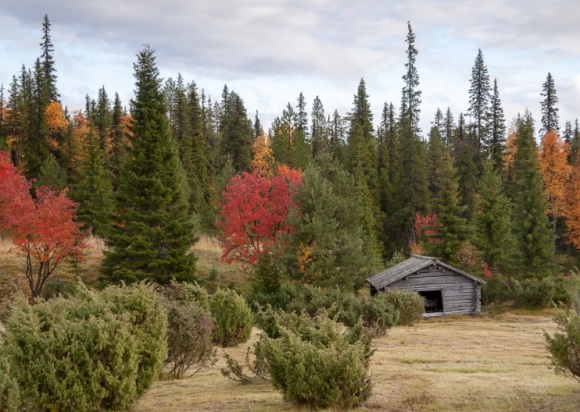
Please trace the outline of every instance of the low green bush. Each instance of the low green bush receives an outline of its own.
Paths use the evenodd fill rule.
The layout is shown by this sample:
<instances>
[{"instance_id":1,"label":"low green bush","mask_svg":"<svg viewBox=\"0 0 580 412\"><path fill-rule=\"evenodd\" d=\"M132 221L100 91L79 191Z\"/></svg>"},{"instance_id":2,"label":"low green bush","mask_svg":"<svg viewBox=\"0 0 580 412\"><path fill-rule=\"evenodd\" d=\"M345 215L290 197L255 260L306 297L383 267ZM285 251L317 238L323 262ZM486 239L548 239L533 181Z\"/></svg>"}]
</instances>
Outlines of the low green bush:
<instances>
[{"instance_id":1,"label":"low green bush","mask_svg":"<svg viewBox=\"0 0 580 412\"><path fill-rule=\"evenodd\" d=\"M16 412L20 410L21 403L19 385L10 373L10 365L6 357L0 354L0 410L8 412Z\"/></svg>"},{"instance_id":2,"label":"low green bush","mask_svg":"<svg viewBox=\"0 0 580 412\"><path fill-rule=\"evenodd\" d=\"M546 308L552 304L556 290L555 282L551 278L547 277L545 278L533 279L526 279L519 281L513 278L509 280L516 305L521 308Z\"/></svg>"},{"instance_id":3,"label":"low green bush","mask_svg":"<svg viewBox=\"0 0 580 412\"><path fill-rule=\"evenodd\" d=\"M397 309L387 294L380 293L374 296L361 298L361 314L362 324L373 331L376 336L380 336L385 335L388 329L398 324L400 317L400 309Z\"/></svg>"},{"instance_id":4,"label":"low green bush","mask_svg":"<svg viewBox=\"0 0 580 412\"><path fill-rule=\"evenodd\" d=\"M79 287L77 283L69 280L65 280L57 278L54 278L47 281L44 286L41 294L42 298L46 300L56 297L60 296L67 297L75 296L79 291Z\"/></svg>"},{"instance_id":5,"label":"low green bush","mask_svg":"<svg viewBox=\"0 0 580 412\"><path fill-rule=\"evenodd\" d=\"M371 380L368 371L370 358L373 352L370 347L371 339L359 322L354 328L345 330L343 325L332 320L323 312L312 318L305 313L299 315L295 313L287 314L276 312L270 320L269 336L263 334L256 347L266 358L273 386L282 392L285 400L312 408L349 408L359 406L371 395Z\"/></svg>"},{"instance_id":6,"label":"low green bush","mask_svg":"<svg viewBox=\"0 0 580 412\"><path fill-rule=\"evenodd\" d=\"M249 339L253 325L253 315L250 308L244 299L236 292L232 290L219 288L210 298L209 303L210 311L216 322L216 328L213 335L214 342L224 347L234 346L240 343L246 342Z\"/></svg>"},{"instance_id":7,"label":"low green bush","mask_svg":"<svg viewBox=\"0 0 580 412\"><path fill-rule=\"evenodd\" d=\"M209 295L207 291L196 283L182 282L177 282L176 280L172 280L169 285L162 289L162 294L171 300L195 305L209 311Z\"/></svg>"},{"instance_id":8,"label":"low green bush","mask_svg":"<svg viewBox=\"0 0 580 412\"><path fill-rule=\"evenodd\" d=\"M69 298L59 297L31 306L23 296L18 297L11 306L5 334L0 351L9 364L9 374L19 387L22 410L77 410L81 411L128 410L130 406L151 384L161 369L163 360L166 356L166 316L152 287L142 284L129 287L111 287L102 292L92 292L82 288L77 296Z\"/></svg>"},{"instance_id":9,"label":"low green bush","mask_svg":"<svg viewBox=\"0 0 580 412\"><path fill-rule=\"evenodd\" d=\"M554 319L557 325L557 331L552 336L545 332L544 333L548 349L551 355L551 362L557 373L572 377L580 382L580 315L561 309L555 312Z\"/></svg>"},{"instance_id":10,"label":"low green bush","mask_svg":"<svg viewBox=\"0 0 580 412\"><path fill-rule=\"evenodd\" d=\"M377 300L377 305L382 305L387 306L391 305L398 314L397 325L412 325L423 318L424 310L424 300L420 295L415 292L396 290L388 290L384 293L379 293L372 297Z\"/></svg>"}]
</instances>

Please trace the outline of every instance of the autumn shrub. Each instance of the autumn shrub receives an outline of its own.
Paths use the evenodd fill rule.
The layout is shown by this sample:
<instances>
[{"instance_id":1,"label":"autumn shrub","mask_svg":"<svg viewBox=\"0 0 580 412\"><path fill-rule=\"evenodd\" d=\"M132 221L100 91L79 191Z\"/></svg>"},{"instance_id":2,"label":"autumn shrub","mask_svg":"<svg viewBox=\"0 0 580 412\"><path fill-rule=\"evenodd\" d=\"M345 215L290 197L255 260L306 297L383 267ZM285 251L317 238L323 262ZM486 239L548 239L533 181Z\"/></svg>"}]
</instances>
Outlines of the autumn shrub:
<instances>
[{"instance_id":1,"label":"autumn shrub","mask_svg":"<svg viewBox=\"0 0 580 412\"><path fill-rule=\"evenodd\" d=\"M223 289L219 288L210 298L209 303L210 311L216 322L216 328L213 335L214 343L218 344L224 347L234 346L240 343L245 342L249 339L253 325L253 315L249 306L243 298L236 292L230 289Z\"/></svg>"},{"instance_id":2,"label":"autumn shrub","mask_svg":"<svg viewBox=\"0 0 580 412\"><path fill-rule=\"evenodd\" d=\"M16 412L20 410L21 402L18 384L11 374L10 365L7 358L0 353L0 410L8 412Z\"/></svg>"},{"instance_id":3,"label":"autumn shrub","mask_svg":"<svg viewBox=\"0 0 580 412\"><path fill-rule=\"evenodd\" d=\"M168 322L167 357L164 362L170 369L169 373L172 378L179 379L187 372L192 376L201 370L212 367L216 360L216 352L213 347L212 336L215 327L215 323L209 311L195 303L185 301L173 300L165 298L163 302L167 312Z\"/></svg>"},{"instance_id":4,"label":"autumn shrub","mask_svg":"<svg viewBox=\"0 0 580 412\"><path fill-rule=\"evenodd\" d=\"M551 363L557 373L572 377L580 382L580 315L562 309L555 311L554 320L557 325L557 329L553 336L549 335L546 331L544 334L551 357Z\"/></svg>"},{"instance_id":5,"label":"autumn shrub","mask_svg":"<svg viewBox=\"0 0 580 412\"><path fill-rule=\"evenodd\" d=\"M305 313L299 315L295 313L288 314L277 312L269 321L269 328L256 345L267 360L270 375L274 387L282 392L285 400L312 408L347 408L359 406L371 395L371 380L368 371L370 358L373 352L370 347L371 339L369 335L359 322L354 328L347 328L331 319L323 312L312 318Z\"/></svg>"},{"instance_id":6,"label":"autumn shrub","mask_svg":"<svg viewBox=\"0 0 580 412\"><path fill-rule=\"evenodd\" d=\"M380 293L374 296L373 299L377 300L376 305L392 306L394 310L398 313L397 325L412 325L423 318L424 310L424 300L418 293L410 291L393 290L389 290L384 293Z\"/></svg>"}]
</instances>

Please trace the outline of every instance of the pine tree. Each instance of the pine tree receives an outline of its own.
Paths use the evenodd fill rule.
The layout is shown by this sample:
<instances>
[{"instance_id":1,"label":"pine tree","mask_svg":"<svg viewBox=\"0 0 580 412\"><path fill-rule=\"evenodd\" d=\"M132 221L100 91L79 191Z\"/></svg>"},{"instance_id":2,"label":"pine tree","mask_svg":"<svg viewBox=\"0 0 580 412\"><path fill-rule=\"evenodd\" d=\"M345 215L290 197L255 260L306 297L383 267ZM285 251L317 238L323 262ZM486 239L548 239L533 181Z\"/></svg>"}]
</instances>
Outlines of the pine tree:
<instances>
[{"instance_id":1,"label":"pine tree","mask_svg":"<svg viewBox=\"0 0 580 412\"><path fill-rule=\"evenodd\" d=\"M456 127L455 124L453 115L450 108L448 107L445 115L444 122L444 130L445 128L444 139L445 143L449 146L453 146L453 135Z\"/></svg>"},{"instance_id":2,"label":"pine tree","mask_svg":"<svg viewBox=\"0 0 580 412\"><path fill-rule=\"evenodd\" d=\"M110 130L112 123L112 116L110 102L104 86L99 89L94 113L92 119L92 123L94 126L99 142L101 150L105 153L109 150L109 140Z\"/></svg>"},{"instance_id":3,"label":"pine tree","mask_svg":"<svg viewBox=\"0 0 580 412\"><path fill-rule=\"evenodd\" d=\"M404 85L402 92L402 96L399 121L399 143L401 163L401 170L405 171L401 175L401 202L402 208L400 214L401 232L409 236L415 217L416 213L429 211L430 206L427 165L426 143L420 137L419 119L421 99L421 92L418 88L419 84L419 78L416 67L416 57L418 52L415 46L415 35L412 30L410 23L408 23L407 48L407 61L405 65L406 71L403 77Z\"/></svg>"},{"instance_id":4,"label":"pine tree","mask_svg":"<svg viewBox=\"0 0 580 412\"><path fill-rule=\"evenodd\" d=\"M528 274L545 274L549 270L553 260L553 237L546 212L548 208L544 194L544 184L540 173L538 161L538 151L534 136L533 118L527 111L518 122L516 143L517 149L513 166L514 180L511 184L511 193L513 193L515 234L520 256L521 268Z\"/></svg>"},{"instance_id":5,"label":"pine tree","mask_svg":"<svg viewBox=\"0 0 580 412\"><path fill-rule=\"evenodd\" d=\"M105 167L104 151L100 148L100 140L97 135L93 130L89 130L86 145L86 155L83 160L79 185L75 186L72 192L72 198L79 203L77 210L77 214L78 220L84 224L84 230L89 230L93 235L102 236L106 236L110 226L113 214L114 206L112 187L112 183Z\"/></svg>"},{"instance_id":6,"label":"pine tree","mask_svg":"<svg viewBox=\"0 0 580 412\"><path fill-rule=\"evenodd\" d=\"M307 140L309 136L308 125L308 114L306 110L306 102L304 96L301 91L297 100L297 108L296 106L297 112L296 111L297 118L296 127L298 131L302 133L304 139Z\"/></svg>"},{"instance_id":7,"label":"pine tree","mask_svg":"<svg viewBox=\"0 0 580 412\"><path fill-rule=\"evenodd\" d=\"M42 49L41 61L42 67L41 71L42 75L42 101L44 105L49 103L58 101L59 96L56 85L56 78L57 80L54 56L54 46L52 42L50 31L51 25L48 15L45 14L42 27L43 36L40 45Z\"/></svg>"},{"instance_id":8,"label":"pine tree","mask_svg":"<svg viewBox=\"0 0 580 412\"><path fill-rule=\"evenodd\" d=\"M134 138L129 157L123 166L117 197L116 219L108 238L102 270L106 279L113 282L132 282L144 279L149 279L166 284L172 279L191 281L195 270L195 258L189 250L195 240L193 222L189 212L186 176L178 156L176 145L169 132L164 101L161 90L161 84L153 50L147 45L137 56L137 62L134 66L136 82L135 99L131 102L133 121L130 128Z\"/></svg>"},{"instance_id":9,"label":"pine tree","mask_svg":"<svg viewBox=\"0 0 580 412\"><path fill-rule=\"evenodd\" d=\"M229 92L226 85L223 95L219 125L219 130L221 134L220 154L221 156L220 164L223 165L227 158L231 158L233 166L236 171L249 171L252 158L252 145L254 141L254 132L251 121L248 117L244 103L237 93L233 92Z\"/></svg>"},{"instance_id":10,"label":"pine tree","mask_svg":"<svg viewBox=\"0 0 580 412\"><path fill-rule=\"evenodd\" d=\"M313 158L316 158L324 154L329 152L329 142L327 121L323 105L318 96L316 96L314 100L311 116L311 140L312 144Z\"/></svg>"},{"instance_id":11,"label":"pine tree","mask_svg":"<svg viewBox=\"0 0 580 412\"><path fill-rule=\"evenodd\" d=\"M431 197L435 203L439 194L441 173L444 167L445 155L445 149L440 132L436 124L437 117L431 128L429 136L428 149L428 162L429 186L431 193Z\"/></svg>"},{"instance_id":12,"label":"pine tree","mask_svg":"<svg viewBox=\"0 0 580 412\"><path fill-rule=\"evenodd\" d=\"M341 163L342 165L344 162L344 146L345 136L344 119L340 115L336 109L333 113L332 119L329 118L328 120L330 132L330 151L332 159Z\"/></svg>"},{"instance_id":13,"label":"pine tree","mask_svg":"<svg viewBox=\"0 0 580 412\"><path fill-rule=\"evenodd\" d=\"M469 105L468 113L471 117L475 134L475 150L478 157L482 147L485 143L486 138L487 122L489 115L489 104L491 96L491 87L487 67L484 62L482 51L478 49L478 53L474 65L470 82L469 99Z\"/></svg>"},{"instance_id":14,"label":"pine tree","mask_svg":"<svg viewBox=\"0 0 580 412\"><path fill-rule=\"evenodd\" d=\"M559 132L559 122L558 109L556 106L558 102L557 94L553 78L549 72L546 79L542 86L542 91L541 96L545 97L541 104L541 111L542 115L541 120L541 125L540 133L542 136L552 130Z\"/></svg>"},{"instance_id":15,"label":"pine tree","mask_svg":"<svg viewBox=\"0 0 580 412\"><path fill-rule=\"evenodd\" d=\"M562 137L566 143L571 144L573 137L573 132L572 125L571 121L566 121L565 124L564 132Z\"/></svg>"},{"instance_id":16,"label":"pine tree","mask_svg":"<svg viewBox=\"0 0 580 412\"><path fill-rule=\"evenodd\" d=\"M53 154L49 154L48 157L41 166L37 180L35 180L34 185L35 188L46 186L55 191L60 192L68 186L68 178L65 170L61 167Z\"/></svg>"},{"instance_id":17,"label":"pine tree","mask_svg":"<svg viewBox=\"0 0 580 412\"><path fill-rule=\"evenodd\" d=\"M449 151L445 151L441 163L440 176L437 182L437 198L435 202L435 212L437 216L437 222L442 225L438 229L438 241L432 245L436 256L440 257L446 260L455 261L457 257L457 253L461 247L462 243L468 238L469 233L467 222L462 216L462 208L459 203L458 185L456 175L456 171L453 165L453 159Z\"/></svg>"},{"instance_id":18,"label":"pine tree","mask_svg":"<svg viewBox=\"0 0 580 412\"><path fill-rule=\"evenodd\" d=\"M574 131L572 139L570 143L570 164L574 165L578 165L580 160L580 122L576 118L575 123Z\"/></svg>"},{"instance_id":19,"label":"pine tree","mask_svg":"<svg viewBox=\"0 0 580 412\"><path fill-rule=\"evenodd\" d=\"M503 166L503 153L505 149L506 135L506 130L504 113L502 108L496 79L494 79L494 84L490 102L490 109L488 115L488 131L486 143L486 148L487 158L491 160L496 170L502 170Z\"/></svg>"},{"instance_id":20,"label":"pine tree","mask_svg":"<svg viewBox=\"0 0 580 412\"><path fill-rule=\"evenodd\" d=\"M405 63L406 72L403 76L404 86L402 90L402 96L400 116L400 122L408 128L410 133L416 137L420 136L419 120L421 97L422 92L418 90L419 82L419 77L416 66L416 57L418 52L415 46L415 36L409 21L408 24L408 34L406 39L407 47L407 63Z\"/></svg>"},{"instance_id":21,"label":"pine tree","mask_svg":"<svg viewBox=\"0 0 580 412\"><path fill-rule=\"evenodd\" d=\"M477 210L474 219L475 235L474 242L478 249L483 252L484 260L493 268L497 268L504 271L510 267L513 259L514 247L512 216L512 207L509 198L504 194L500 174L491 161L485 161L483 165L483 172L478 187L479 200Z\"/></svg>"},{"instance_id":22,"label":"pine tree","mask_svg":"<svg viewBox=\"0 0 580 412\"><path fill-rule=\"evenodd\" d=\"M108 168L112 174L113 189L116 191L118 187L122 167L127 156L127 150L128 150L125 137L125 126L123 121L124 115L122 105L118 93L115 93L115 98L112 109L110 135L109 139L111 143L111 150L108 164Z\"/></svg>"},{"instance_id":23,"label":"pine tree","mask_svg":"<svg viewBox=\"0 0 580 412\"><path fill-rule=\"evenodd\" d=\"M254 132L254 138L258 138L258 136L260 136L264 134L264 131L261 123L259 117L258 110L256 110L255 118L253 126Z\"/></svg>"},{"instance_id":24,"label":"pine tree","mask_svg":"<svg viewBox=\"0 0 580 412\"><path fill-rule=\"evenodd\" d=\"M272 124L270 132L272 154L276 162L287 166L294 169L304 170L310 161L312 154L312 150L308 142L305 140L304 135L298 128L298 117L292 105L288 103L281 116L276 118Z\"/></svg>"}]
</instances>

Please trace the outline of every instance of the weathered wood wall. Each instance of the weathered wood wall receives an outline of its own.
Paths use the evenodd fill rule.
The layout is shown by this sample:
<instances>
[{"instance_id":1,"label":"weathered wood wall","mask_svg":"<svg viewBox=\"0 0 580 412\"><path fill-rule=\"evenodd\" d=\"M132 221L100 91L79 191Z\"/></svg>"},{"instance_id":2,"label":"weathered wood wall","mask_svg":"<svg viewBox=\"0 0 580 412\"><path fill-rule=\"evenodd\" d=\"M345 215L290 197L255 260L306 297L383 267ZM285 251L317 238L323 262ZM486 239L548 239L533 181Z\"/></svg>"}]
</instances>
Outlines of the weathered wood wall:
<instances>
[{"instance_id":1,"label":"weathered wood wall","mask_svg":"<svg viewBox=\"0 0 580 412\"><path fill-rule=\"evenodd\" d=\"M444 315L463 314L481 314L481 289L478 283L464 276L450 271L444 268L436 267L424 270L408 276L389 285L388 289L396 289L409 290L417 292L438 290L442 291Z\"/></svg>"}]
</instances>

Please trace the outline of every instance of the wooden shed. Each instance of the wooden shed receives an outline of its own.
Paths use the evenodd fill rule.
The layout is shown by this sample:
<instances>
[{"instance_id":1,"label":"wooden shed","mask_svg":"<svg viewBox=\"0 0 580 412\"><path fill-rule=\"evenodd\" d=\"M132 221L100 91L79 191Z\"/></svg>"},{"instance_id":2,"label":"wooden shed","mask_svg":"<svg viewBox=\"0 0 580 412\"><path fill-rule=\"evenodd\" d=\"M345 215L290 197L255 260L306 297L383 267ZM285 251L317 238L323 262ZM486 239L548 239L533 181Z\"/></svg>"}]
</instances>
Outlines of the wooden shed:
<instances>
[{"instance_id":1,"label":"wooden shed","mask_svg":"<svg viewBox=\"0 0 580 412\"><path fill-rule=\"evenodd\" d=\"M410 258L367 279L371 289L371 295L390 289L396 289L414 291L425 298L425 317L466 314L472 315L481 313L481 285L486 283L485 281L442 262L433 257L412 254Z\"/></svg>"}]
</instances>

